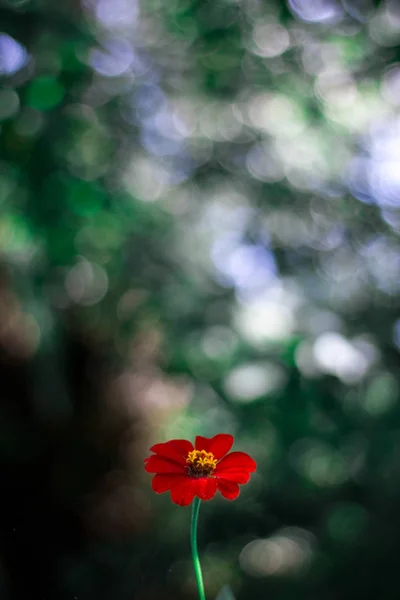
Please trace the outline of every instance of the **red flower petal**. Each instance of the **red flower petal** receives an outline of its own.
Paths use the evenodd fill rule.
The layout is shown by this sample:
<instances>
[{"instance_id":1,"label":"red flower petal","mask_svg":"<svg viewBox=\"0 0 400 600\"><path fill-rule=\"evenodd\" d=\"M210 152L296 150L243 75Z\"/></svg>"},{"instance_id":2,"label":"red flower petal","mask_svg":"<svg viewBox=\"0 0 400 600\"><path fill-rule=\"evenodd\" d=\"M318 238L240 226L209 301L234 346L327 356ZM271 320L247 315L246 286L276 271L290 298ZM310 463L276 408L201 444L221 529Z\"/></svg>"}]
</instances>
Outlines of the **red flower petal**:
<instances>
[{"instance_id":1,"label":"red flower petal","mask_svg":"<svg viewBox=\"0 0 400 600\"><path fill-rule=\"evenodd\" d=\"M250 474L248 471L224 470L222 474L217 473L216 471L215 476L218 480L222 480L234 482L238 484L244 484L248 482L250 478Z\"/></svg>"},{"instance_id":2,"label":"red flower petal","mask_svg":"<svg viewBox=\"0 0 400 600\"><path fill-rule=\"evenodd\" d=\"M196 496L203 500L208 500L212 498L215 494L217 490L217 480L213 478L200 478L194 481L197 483L196 488Z\"/></svg>"},{"instance_id":3,"label":"red flower petal","mask_svg":"<svg viewBox=\"0 0 400 600\"><path fill-rule=\"evenodd\" d=\"M179 473L183 475L185 474L185 468L184 464L180 465L174 462L167 458L162 457L157 455L153 455L145 460L145 470L150 473Z\"/></svg>"},{"instance_id":4,"label":"red flower petal","mask_svg":"<svg viewBox=\"0 0 400 600\"><path fill-rule=\"evenodd\" d=\"M195 442L195 448L198 450L204 450L207 452L211 452L217 460L218 460L227 454L231 448L233 444L234 440L233 436L229 434L219 434L211 438L206 438L201 436L197 436Z\"/></svg>"},{"instance_id":5,"label":"red flower petal","mask_svg":"<svg viewBox=\"0 0 400 600\"><path fill-rule=\"evenodd\" d=\"M191 503L196 496L203 500L209 500L214 496L217 490L217 480L210 478L193 478L187 477L185 481L171 489L171 498L173 502L182 506L185 506Z\"/></svg>"},{"instance_id":6,"label":"red flower petal","mask_svg":"<svg viewBox=\"0 0 400 600\"><path fill-rule=\"evenodd\" d=\"M218 489L223 496L228 499L232 500L238 497L240 490L238 484L236 483L224 480L218 480Z\"/></svg>"},{"instance_id":7,"label":"red flower petal","mask_svg":"<svg viewBox=\"0 0 400 600\"><path fill-rule=\"evenodd\" d=\"M223 458L217 465L214 474L222 475L225 471L247 471L251 472L256 470L256 464L254 460L247 454L242 452L232 452Z\"/></svg>"},{"instance_id":8,"label":"red flower petal","mask_svg":"<svg viewBox=\"0 0 400 600\"><path fill-rule=\"evenodd\" d=\"M162 493L172 489L183 482L187 475L179 474L157 474L153 477L152 484L152 489L157 493Z\"/></svg>"},{"instance_id":9,"label":"red flower petal","mask_svg":"<svg viewBox=\"0 0 400 600\"><path fill-rule=\"evenodd\" d=\"M174 503L182 506L186 506L190 504L193 500L195 496L195 489L191 482L194 481L189 478L187 478L183 483L171 489L171 498Z\"/></svg>"},{"instance_id":10,"label":"red flower petal","mask_svg":"<svg viewBox=\"0 0 400 600\"><path fill-rule=\"evenodd\" d=\"M193 450L193 444L189 441L180 439L176 439L163 443L156 444L151 447L150 450L161 456L165 457L180 463L184 462L189 452Z\"/></svg>"}]
</instances>

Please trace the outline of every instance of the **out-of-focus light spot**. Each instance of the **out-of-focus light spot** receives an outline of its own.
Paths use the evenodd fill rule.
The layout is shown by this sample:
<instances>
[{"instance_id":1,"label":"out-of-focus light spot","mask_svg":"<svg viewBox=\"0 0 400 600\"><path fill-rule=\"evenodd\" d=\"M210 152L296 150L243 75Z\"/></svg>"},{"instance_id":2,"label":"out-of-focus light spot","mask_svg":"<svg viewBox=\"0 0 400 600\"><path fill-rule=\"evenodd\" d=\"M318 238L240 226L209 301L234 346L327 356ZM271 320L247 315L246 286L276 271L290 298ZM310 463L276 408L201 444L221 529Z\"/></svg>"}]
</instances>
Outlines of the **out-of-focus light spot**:
<instances>
[{"instance_id":1,"label":"out-of-focus light spot","mask_svg":"<svg viewBox=\"0 0 400 600\"><path fill-rule=\"evenodd\" d=\"M44 117L42 113L34 109L29 108L25 108L18 118L14 124L14 129L17 134L24 137L33 137L38 134L41 130L45 122Z\"/></svg>"},{"instance_id":2,"label":"out-of-focus light spot","mask_svg":"<svg viewBox=\"0 0 400 600\"><path fill-rule=\"evenodd\" d=\"M329 173L328 161L324 158L324 152L323 143L318 132L309 130L294 138L290 138L283 137L276 140L275 145L276 151L284 166L284 172L292 185L301 189L313 188L322 184L327 177Z\"/></svg>"},{"instance_id":3,"label":"out-of-focus light spot","mask_svg":"<svg viewBox=\"0 0 400 600\"><path fill-rule=\"evenodd\" d=\"M216 600L235 600L235 597L229 585L224 585L219 592L217 598L216 596Z\"/></svg>"},{"instance_id":4,"label":"out-of-focus light spot","mask_svg":"<svg viewBox=\"0 0 400 600\"><path fill-rule=\"evenodd\" d=\"M351 102L351 87L348 89L349 93L348 98L350 101L347 105L343 105L335 100L339 97L334 95L335 102L327 102L324 110L326 117L337 123L345 127L349 132L360 133L364 134L367 127L373 122L380 119L386 114L390 114L390 109L383 100L379 89L375 85L359 84L357 91L357 102Z\"/></svg>"},{"instance_id":5,"label":"out-of-focus light spot","mask_svg":"<svg viewBox=\"0 0 400 600\"><path fill-rule=\"evenodd\" d=\"M305 169L297 166L287 165L285 168L285 174L291 186L296 189L301 190L317 190L324 184L326 177L325 169L322 169L319 174L315 168Z\"/></svg>"},{"instance_id":6,"label":"out-of-focus light spot","mask_svg":"<svg viewBox=\"0 0 400 600\"><path fill-rule=\"evenodd\" d=\"M202 339L202 349L206 356L212 359L217 359L223 357L229 357L236 350L238 343L238 337L232 330L227 327L219 326L215 326L206 330L206 331Z\"/></svg>"},{"instance_id":7,"label":"out-of-focus light spot","mask_svg":"<svg viewBox=\"0 0 400 600\"><path fill-rule=\"evenodd\" d=\"M274 575L284 575L303 571L311 564L316 544L316 539L310 532L296 527L292 527L283 529L276 534L266 539L258 539L251 542L244 547L240 554L239 559L240 565L244 572L253 577L262 577Z\"/></svg>"},{"instance_id":8,"label":"out-of-focus light spot","mask_svg":"<svg viewBox=\"0 0 400 600\"><path fill-rule=\"evenodd\" d=\"M303 49L301 55L302 62L304 70L309 74L316 75L324 71L332 65L337 63L337 59L335 49L329 44L318 42L313 39L304 40L303 45Z\"/></svg>"},{"instance_id":9,"label":"out-of-focus light spot","mask_svg":"<svg viewBox=\"0 0 400 600\"><path fill-rule=\"evenodd\" d=\"M374 5L373 0L342 0L342 4L347 13L355 19L363 23L367 20L371 13L374 9Z\"/></svg>"},{"instance_id":10,"label":"out-of-focus light spot","mask_svg":"<svg viewBox=\"0 0 400 600\"><path fill-rule=\"evenodd\" d=\"M400 149L400 117L384 118L381 114L381 119L371 127L368 147L369 157L356 157L349 163L348 182L353 194L362 201L368 203L376 202L385 209L396 208L400 205L399 197L400 191Z\"/></svg>"},{"instance_id":11,"label":"out-of-focus light spot","mask_svg":"<svg viewBox=\"0 0 400 600\"><path fill-rule=\"evenodd\" d=\"M104 130L100 127L93 126L86 129L82 135L76 136L71 144L65 146L61 146L59 152L65 149L69 172L75 177L87 181L93 181L106 173L109 166L109 152L110 150L109 141Z\"/></svg>"},{"instance_id":12,"label":"out-of-focus light spot","mask_svg":"<svg viewBox=\"0 0 400 600\"><path fill-rule=\"evenodd\" d=\"M154 418L155 422L165 423L165 416L174 411L175 415L177 410L182 411L189 403L192 392L191 384L187 381L175 381L164 378L138 379L136 394L140 394L141 410L145 411L150 418Z\"/></svg>"},{"instance_id":13,"label":"out-of-focus light spot","mask_svg":"<svg viewBox=\"0 0 400 600\"><path fill-rule=\"evenodd\" d=\"M400 233L400 212L395 208L384 208L382 207L380 212L383 220L395 231Z\"/></svg>"},{"instance_id":14,"label":"out-of-focus light spot","mask_svg":"<svg viewBox=\"0 0 400 600\"><path fill-rule=\"evenodd\" d=\"M164 210L175 216L179 216L187 214L190 210L192 196L191 195L191 190L189 186L185 187L181 186L180 188L174 188L171 193L164 195L162 199L162 205Z\"/></svg>"},{"instance_id":15,"label":"out-of-focus light spot","mask_svg":"<svg viewBox=\"0 0 400 600\"><path fill-rule=\"evenodd\" d=\"M324 283L328 286L324 293L322 287L324 286L316 280L316 284L320 286L319 290L320 296L330 297L331 307L340 312L353 311L365 308L369 301L369 296L371 292L371 288L366 281L364 270L358 270L346 279L345 285L333 280Z\"/></svg>"},{"instance_id":16,"label":"out-of-focus light spot","mask_svg":"<svg viewBox=\"0 0 400 600\"><path fill-rule=\"evenodd\" d=\"M256 54L268 58L279 56L289 48L290 44L290 39L289 34L285 28L278 24L260 23L256 23L254 29L253 36L254 44L251 50Z\"/></svg>"},{"instance_id":17,"label":"out-of-focus light spot","mask_svg":"<svg viewBox=\"0 0 400 600\"><path fill-rule=\"evenodd\" d=\"M378 417L388 412L396 406L399 394L399 386L397 381L392 374L386 372L382 372L376 374L370 383L366 392L362 397L361 401L364 410L374 417Z\"/></svg>"},{"instance_id":18,"label":"out-of-focus light spot","mask_svg":"<svg viewBox=\"0 0 400 600\"><path fill-rule=\"evenodd\" d=\"M113 0L112 4L110 4L109 0L87 0L85 3L93 10L97 19L105 28L117 30L124 29L128 29L134 25L139 16L139 5L137 0Z\"/></svg>"},{"instance_id":19,"label":"out-of-focus light spot","mask_svg":"<svg viewBox=\"0 0 400 600\"><path fill-rule=\"evenodd\" d=\"M228 141L232 140L239 135L242 129L242 124L238 114L233 105L226 103L211 102L204 105L198 116L198 127L202 134L213 141Z\"/></svg>"},{"instance_id":20,"label":"out-of-focus light spot","mask_svg":"<svg viewBox=\"0 0 400 600\"><path fill-rule=\"evenodd\" d=\"M307 222L304 218L292 211L282 209L278 210L273 210L269 212L265 221L265 227L275 247L280 246L300 247L304 245L310 245L311 239L311 235L310 228Z\"/></svg>"},{"instance_id":21,"label":"out-of-focus light spot","mask_svg":"<svg viewBox=\"0 0 400 600\"><path fill-rule=\"evenodd\" d=\"M266 342L283 340L290 336L294 329L295 323L293 312L290 308L284 304L272 301L266 299L255 299L243 304L237 313L235 322L240 332L252 343L256 345L261 345Z\"/></svg>"},{"instance_id":22,"label":"out-of-focus light spot","mask_svg":"<svg viewBox=\"0 0 400 600\"><path fill-rule=\"evenodd\" d=\"M281 163L275 152L265 144L261 143L256 143L249 151L246 158L246 165L248 170L253 177L262 181L273 182L280 181L284 176L284 174Z\"/></svg>"},{"instance_id":23,"label":"out-of-focus light spot","mask_svg":"<svg viewBox=\"0 0 400 600\"><path fill-rule=\"evenodd\" d=\"M108 278L106 273L103 268L96 264L91 263L84 259L81 259L78 264L71 268L68 273L65 280L65 287L69 297L74 302L86 306L91 306L99 302L105 295L108 289Z\"/></svg>"},{"instance_id":24,"label":"out-of-focus light spot","mask_svg":"<svg viewBox=\"0 0 400 600\"><path fill-rule=\"evenodd\" d=\"M398 45L400 38L400 16L398 12L398 3L389 1L382 4L369 21L369 33L372 39L380 45L386 47L390 47Z\"/></svg>"},{"instance_id":25,"label":"out-of-focus light spot","mask_svg":"<svg viewBox=\"0 0 400 600\"><path fill-rule=\"evenodd\" d=\"M369 357L359 349L352 343L337 332L326 332L319 336L314 344L313 352L316 363L322 371L333 374L348 384L355 383L361 380L366 374L371 363Z\"/></svg>"},{"instance_id":26,"label":"out-of-focus light spot","mask_svg":"<svg viewBox=\"0 0 400 600\"><path fill-rule=\"evenodd\" d=\"M365 257L366 267L375 281L377 287L388 294L395 295L400 291L400 258L399 245L384 236L375 236L360 248L360 254Z\"/></svg>"},{"instance_id":27,"label":"out-of-focus light spot","mask_svg":"<svg viewBox=\"0 0 400 600\"><path fill-rule=\"evenodd\" d=\"M276 274L277 270L274 258L272 254L267 248L263 246L239 244L232 246L229 239L222 239L215 242L212 251L213 262L221 273L227 278L228 283L236 286L237 288L250 291L263 289L276 279Z\"/></svg>"},{"instance_id":28,"label":"out-of-focus light spot","mask_svg":"<svg viewBox=\"0 0 400 600\"><path fill-rule=\"evenodd\" d=\"M256 346L262 346L271 342L284 340L294 332L296 324L295 314L302 301L300 289L288 282L279 282L271 286L265 294L242 301L237 308L234 320L237 328L248 341Z\"/></svg>"},{"instance_id":29,"label":"out-of-focus light spot","mask_svg":"<svg viewBox=\"0 0 400 600\"><path fill-rule=\"evenodd\" d=\"M345 543L356 541L364 531L368 521L368 513L363 507L355 503L348 502L335 505L327 517L326 528L331 538L337 541Z\"/></svg>"},{"instance_id":30,"label":"out-of-focus light spot","mask_svg":"<svg viewBox=\"0 0 400 600\"><path fill-rule=\"evenodd\" d=\"M352 194L359 200L367 204L373 203L373 200L368 180L369 161L366 158L356 157L349 161L346 178Z\"/></svg>"},{"instance_id":31,"label":"out-of-focus light spot","mask_svg":"<svg viewBox=\"0 0 400 600\"><path fill-rule=\"evenodd\" d=\"M330 23L338 21L343 15L342 9L339 3L335 0L289 0L289 5L293 13L302 20L315 23L319 22L326 23Z\"/></svg>"},{"instance_id":32,"label":"out-of-focus light spot","mask_svg":"<svg viewBox=\"0 0 400 600\"><path fill-rule=\"evenodd\" d=\"M104 49L96 48L92 50L89 61L92 67L100 74L109 77L113 77L120 76L129 69L133 61L133 52L131 44L127 40L121 39L113 39L104 44Z\"/></svg>"},{"instance_id":33,"label":"out-of-focus light spot","mask_svg":"<svg viewBox=\"0 0 400 600\"><path fill-rule=\"evenodd\" d=\"M333 253L328 253L320 256L320 263L322 270L327 277L337 283L347 282L359 275L362 271L363 263L359 256L352 252L351 248L344 244Z\"/></svg>"},{"instance_id":34,"label":"out-of-focus light spot","mask_svg":"<svg viewBox=\"0 0 400 600\"><path fill-rule=\"evenodd\" d=\"M21 69L27 62L28 58L28 54L25 48L10 36L4 33L0 33L0 75L12 75Z\"/></svg>"},{"instance_id":35,"label":"out-of-focus light spot","mask_svg":"<svg viewBox=\"0 0 400 600\"><path fill-rule=\"evenodd\" d=\"M170 106L165 106L156 113L152 119L153 128L157 129L160 134L172 140L179 141L185 140L187 136L184 131L183 123L179 121Z\"/></svg>"},{"instance_id":36,"label":"out-of-focus light spot","mask_svg":"<svg viewBox=\"0 0 400 600\"><path fill-rule=\"evenodd\" d=\"M319 221L315 214L312 214L313 219L313 223L311 227L311 239L310 243L311 247L321 251L328 251L336 249L345 243L346 230L343 224L339 223L334 223L330 224L329 222Z\"/></svg>"},{"instance_id":37,"label":"out-of-focus light spot","mask_svg":"<svg viewBox=\"0 0 400 600\"><path fill-rule=\"evenodd\" d=\"M98 107L103 105L110 101L113 98L120 97L130 91L134 78L130 70L123 72L122 77L100 77L94 78L91 86L87 88L82 97L85 104L94 107Z\"/></svg>"},{"instance_id":38,"label":"out-of-focus light spot","mask_svg":"<svg viewBox=\"0 0 400 600\"><path fill-rule=\"evenodd\" d=\"M117 307L117 314L118 318L122 321L129 320L137 309L139 308L146 299L148 295L146 291L139 289L131 289L124 293L118 302Z\"/></svg>"},{"instance_id":39,"label":"out-of-focus light spot","mask_svg":"<svg viewBox=\"0 0 400 600\"><path fill-rule=\"evenodd\" d=\"M165 157L172 156L181 154L185 147L185 140L173 130L171 115L167 115L165 113L154 116L147 123L143 123L140 138L142 144L147 151L156 156Z\"/></svg>"},{"instance_id":40,"label":"out-of-focus light spot","mask_svg":"<svg viewBox=\"0 0 400 600\"><path fill-rule=\"evenodd\" d=\"M64 88L54 77L43 76L37 78L30 83L27 94L27 103L29 106L38 110L44 110L44 111L52 109L60 103L64 96Z\"/></svg>"},{"instance_id":41,"label":"out-of-focus light spot","mask_svg":"<svg viewBox=\"0 0 400 600\"><path fill-rule=\"evenodd\" d=\"M381 120L375 126L371 127L369 149L370 155L370 159L364 163L364 171L366 172L370 193L380 205L387 207L398 207L400 204L399 198L400 186L400 171L399 167L400 163L400 117ZM356 175L356 183L362 186L362 182L359 181L362 175L362 171Z\"/></svg>"},{"instance_id":42,"label":"out-of-focus light spot","mask_svg":"<svg viewBox=\"0 0 400 600\"><path fill-rule=\"evenodd\" d=\"M220 185L215 187L215 191L205 206L198 223L198 227L201 231L201 234L207 236L207 240L215 240L222 236L221 226L223 226L224 233L235 241L241 238L252 215L252 211L245 196L241 192L241 188L237 189L232 185Z\"/></svg>"},{"instance_id":43,"label":"out-of-focus light spot","mask_svg":"<svg viewBox=\"0 0 400 600\"><path fill-rule=\"evenodd\" d=\"M276 364L267 362L261 363L250 363L242 365L232 370L225 379L224 388L229 397L241 403L247 403L267 395L275 393L281 389L285 382L286 376L284 369L280 366Z\"/></svg>"},{"instance_id":44,"label":"out-of-focus light spot","mask_svg":"<svg viewBox=\"0 0 400 600\"><path fill-rule=\"evenodd\" d=\"M0 90L0 121L13 117L17 114L20 106L19 95L13 90L10 89Z\"/></svg>"},{"instance_id":45,"label":"out-of-focus light spot","mask_svg":"<svg viewBox=\"0 0 400 600\"><path fill-rule=\"evenodd\" d=\"M400 179L399 160L389 160L382 162L374 162L370 161L370 183L372 191L380 204L391 206L399 206L400 204L399 194L400 188Z\"/></svg>"},{"instance_id":46,"label":"out-of-focus light spot","mask_svg":"<svg viewBox=\"0 0 400 600\"><path fill-rule=\"evenodd\" d=\"M175 99L173 103L173 113L172 115L173 125L178 134L185 138L193 135L195 132L197 124L197 119L195 101L192 102L188 99Z\"/></svg>"},{"instance_id":47,"label":"out-of-focus light spot","mask_svg":"<svg viewBox=\"0 0 400 600\"><path fill-rule=\"evenodd\" d=\"M193 439L198 435L199 427L204 431L204 435L211 437L224 430L230 431L234 436L237 430L237 422L232 412L221 407L221 405L208 407L209 405L219 401L218 397L214 397L213 391L206 387L202 387L200 394L201 398L196 395L194 390L190 388L190 394L187 402L191 401L191 408L190 412L180 413L175 412L172 419L167 423L163 420L162 427L163 435L165 440L180 438ZM159 419L159 415L155 415L154 420ZM206 429L203 427L206 423Z\"/></svg>"},{"instance_id":48,"label":"out-of-focus light spot","mask_svg":"<svg viewBox=\"0 0 400 600\"><path fill-rule=\"evenodd\" d=\"M35 256L37 259L40 249L37 239L34 238L26 220L22 218L20 214L5 214L0 221L0 251L5 255L11 257L14 262L26 265L30 263ZM6 191L10 192L15 191L7 184ZM19 194L22 194L23 189L19 189Z\"/></svg>"},{"instance_id":49,"label":"out-of-focus light spot","mask_svg":"<svg viewBox=\"0 0 400 600\"><path fill-rule=\"evenodd\" d=\"M397 64L391 66L384 74L381 86L381 91L383 96L385 100L396 106L400 105L400 63L395 63Z\"/></svg>"},{"instance_id":50,"label":"out-of-focus light spot","mask_svg":"<svg viewBox=\"0 0 400 600\"><path fill-rule=\"evenodd\" d=\"M393 328L393 341L398 350L400 350L400 319L399 319L394 323Z\"/></svg>"},{"instance_id":51,"label":"out-of-focus light spot","mask_svg":"<svg viewBox=\"0 0 400 600\"><path fill-rule=\"evenodd\" d=\"M123 179L127 190L139 199L143 201L155 201L160 197L166 186L160 178L162 171L162 167L157 165L154 161L146 157L135 157L125 173Z\"/></svg>"},{"instance_id":52,"label":"out-of-focus light spot","mask_svg":"<svg viewBox=\"0 0 400 600\"><path fill-rule=\"evenodd\" d=\"M304 341L296 348L295 355L295 361L298 368L301 373L306 377L311 377L309 378L318 377L321 375L320 369L317 364L314 355L313 349L313 345L308 341Z\"/></svg>"},{"instance_id":53,"label":"out-of-focus light spot","mask_svg":"<svg viewBox=\"0 0 400 600\"><path fill-rule=\"evenodd\" d=\"M142 121L147 118L151 119L154 113L159 111L167 105L167 100L163 92L158 85L148 83L141 85L135 93L132 99L131 106L136 114L137 120Z\"/></svg>"},{"instance_id":54,"label":"out-of-focus light spot","mask_svg":"<svg viewBox=\"0 0 400 600\"><path fill-rule=\"evenodd\" d=\"M349 74L345 71L339 69L335 70L330 69L322 72L317 78L315 86L317 96L319 96L323 101L345 109L355 104L357 100L357 89Z\"/></svg>"},{"instance_id":55,"label":"out-of-focus light spot","mask_svg":"<svg viewBox=\"0 0 400 600\"><path fill-rule=\"evenodd\" d=\"M299 474L313 482L316 485L322 487L333 487L343 484L349 477L349 470L346 462L340 452L327 444L317 439L302 439L293 444L290 450L290 461Z\"/></svg>"},{"instance_id":56,"label":"out-of-focus light spot","mask_svg":"<svg viewBox=\"0 0 400 600\"><path fill-rule=\"evenodd\" d=\"M108 213L102 215L100 211L100 217L98 221L94 221L92 225L88 225L79 230L75 238L75 246L80 255L87 256L102 256L105 263L108 259L108 251L121 247L121 231ZM106 226L103 219L110 219L110 226Z\"/></svg>"},{"instance_id":57,"label":"out-of-focus light spot","mask_svg":"<svg viewBox=\"0 0 400 600\"><path fill-rule=\"evenodd\" d=\"M309 333L315 336L317 336L322 333L335 331L339 331L342 327L342 321L338 315L331 311L318 309L315 305L306 306L299 316L303 328Z\"/></svg>"},{"instance_id":58,"label":"out-of-focus light spot","mask_svg":"<svg viewBox=\"0 0 400 600\"><path fill-rule=\"evenodd\" d=\"M360 350L364 355L367 359L370 365L377 363L380 359L381 355L376 343L370 336L365 336L361 335L352 339L352 343L356 349Z\"/></svg>"},{"instance_id":59,"label":"out-of-focus light spot","mask_svg":"<svg viewBox=\"0 0 400 600\"><path fill-rule=\"evenodd\" d=\"M254 96L250 101L248 105L248 115L252 125L274 136L293 137L302 132L305 127L304 117L300 108L293 100L282 94L271 94L265 93Z\"/></svg>"}]
</instances>

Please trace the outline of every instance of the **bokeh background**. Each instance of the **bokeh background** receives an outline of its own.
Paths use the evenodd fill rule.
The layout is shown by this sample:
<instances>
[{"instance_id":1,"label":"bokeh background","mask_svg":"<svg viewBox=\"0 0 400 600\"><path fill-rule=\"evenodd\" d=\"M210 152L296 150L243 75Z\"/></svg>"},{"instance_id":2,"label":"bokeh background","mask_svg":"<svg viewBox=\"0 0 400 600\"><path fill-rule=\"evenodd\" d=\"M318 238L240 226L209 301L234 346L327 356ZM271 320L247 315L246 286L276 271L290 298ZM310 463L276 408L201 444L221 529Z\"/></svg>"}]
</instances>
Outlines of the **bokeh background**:
<instances>
[{"instance_id":1,"label":"bokeh background","mask_svg":"<svg viewBox=\"0 0 400 600\"><path fill-rule=\"evenodd\" d=\"M0 0L0 594L3 600L193 600L197 597L189 552L190 509L174 506L167 495L155 496L142 463L154 442L226 432L235 434L236 448L252 454L259 469L234 503L218 498L202 505L199 539L208 598L223 600L398 599L400 592L400 314L400 4L392 0L78 0Z\"/></svg>"}]
</instances>

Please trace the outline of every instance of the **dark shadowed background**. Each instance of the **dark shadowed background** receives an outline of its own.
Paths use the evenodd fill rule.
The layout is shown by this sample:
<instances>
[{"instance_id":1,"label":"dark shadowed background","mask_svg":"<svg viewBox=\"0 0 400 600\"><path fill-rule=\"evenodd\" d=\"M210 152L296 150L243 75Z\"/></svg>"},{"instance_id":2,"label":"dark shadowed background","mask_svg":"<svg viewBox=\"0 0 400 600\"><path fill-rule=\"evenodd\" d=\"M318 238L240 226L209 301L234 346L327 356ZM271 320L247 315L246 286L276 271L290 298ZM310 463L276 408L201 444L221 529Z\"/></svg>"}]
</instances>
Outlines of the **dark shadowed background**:
<instances>
[{"instance_id":1,"label":"dark shadowed background","mask_svg":"<svg viewBox=\"0 0 400 600\"><path fill-rule=\"evenodd\" d=\"M398 599L400 592L400 236L400 4L391 0L99 0L0 0L0 597L5 600L195 600L196 592L189 551L190 509L172 505L168 494L155 496L142 464L153 442L227 432L235 434L236 448L256 458L259 469L234 503L218 498L202 505L199 538L208 600L337 600Z\"/></svg>"}]
</instances>

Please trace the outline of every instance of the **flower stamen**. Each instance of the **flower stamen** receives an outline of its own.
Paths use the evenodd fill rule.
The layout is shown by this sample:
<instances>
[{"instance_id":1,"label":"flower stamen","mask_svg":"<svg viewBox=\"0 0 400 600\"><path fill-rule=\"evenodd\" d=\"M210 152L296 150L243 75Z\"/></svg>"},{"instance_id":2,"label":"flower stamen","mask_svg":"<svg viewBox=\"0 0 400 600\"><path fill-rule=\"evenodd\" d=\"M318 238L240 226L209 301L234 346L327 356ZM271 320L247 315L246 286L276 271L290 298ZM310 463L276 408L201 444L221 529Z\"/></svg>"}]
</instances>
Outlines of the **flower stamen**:
<instances>
[{"instance_id":1,"label":"flower stamen","mask_svg":"<svg viewBox=\"0 0 400 600\"><path fill-rule=\"evenodd\" d=\"M217 463L217 459L215 459L213 454L204 450L194 450L189 452L186 460L187 468L189 476L198 478L199 477L207 477L211 475L215 469Z\"/></svg>"}]
</instances>

